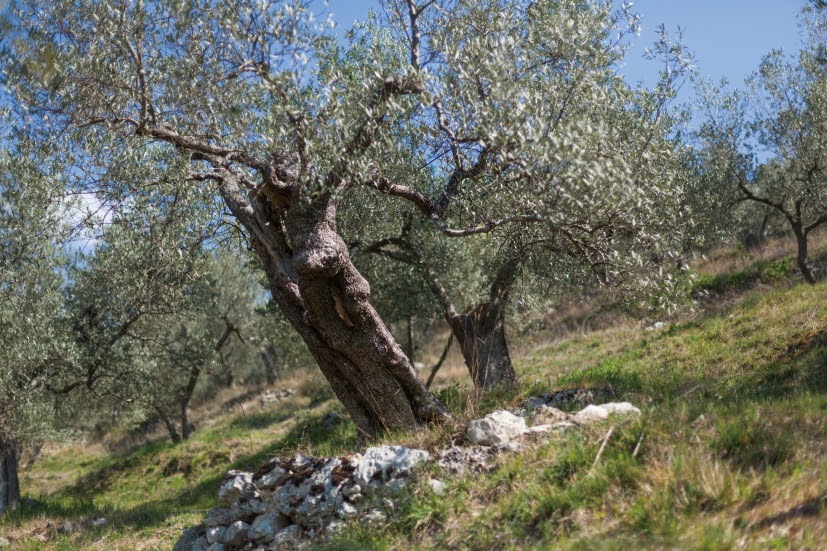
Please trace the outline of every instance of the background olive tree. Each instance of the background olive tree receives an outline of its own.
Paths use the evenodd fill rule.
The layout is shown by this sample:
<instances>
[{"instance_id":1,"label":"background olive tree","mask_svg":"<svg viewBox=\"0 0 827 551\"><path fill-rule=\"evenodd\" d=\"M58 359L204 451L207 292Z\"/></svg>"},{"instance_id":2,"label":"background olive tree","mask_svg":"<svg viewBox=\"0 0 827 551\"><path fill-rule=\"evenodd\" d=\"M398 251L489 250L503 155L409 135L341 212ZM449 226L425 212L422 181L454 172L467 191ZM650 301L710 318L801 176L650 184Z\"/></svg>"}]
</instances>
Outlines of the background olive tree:
<instances>
[{"instance_id":1,"label":"background olive tree","mask_svg":"<svg viewBox=\"0 0 827 551\"><path fill-rule=\"evenodd\" d=\"M816 31L824 28L815 3L813 12L805 11L803 25L813 31L808 46L793 57L787 57L780 51L773 51L765 57L756 73L748 79L746 90L728 92L722 87L707 87L704 105L706 121L699 132L700 141L708 172L720 179L722 193L733 195L739 200L759 204L765 213L769 208L785 220L797 242L797 264L805 280L814 284L817 274L810 262L808 248L810 234L827 222L827 65L823 61L825 35Z\"/></svg>"},{"instance_id":2,"label":"background olive tree","mask_svg":"<svg viewBox=\"0 0 827 551\"><path fill-rule=\"evenodd\" d=\"M671 41L663 30L650 55L665 69L655 90L633 89L617 73L626 45L626 33L636 30L636 19L628 13L603 6L586 16L561 8L543 19L559 42L573 48L568 57L559 55L557 68L538 82L549 94L543 99L554 106L552 121L531 119L538 114L521 103L527 91L501 83L491 103L504 109L454 115L439 101L440 131L434 140L427 136L398 163L399 179L417 176L423 188L440 188L439 172L420 169L440 162L440 155L466 155L468 146L506 149L510 158L492 180L482 172L474 189L473 209L489 209L488 220L500 209L519 211L519 205L529 205L545 223L525 219L452 237L417 215L415 207L403 201L391 203L357 190L352 193L342 215L342 233L351 239L357 252L377 254L409 266L419 281L403 276L385 278L374 286L394 288L398 304L420 303L428 310L435 300L460 347L476 388L483 390L517 381L505 337L505 318L509 297L519 290L517 298L525 304L538 302L525 294L561 295L598 287L611 288L614 298L633 303L656 291L647 274L672 272L676 256L684 245L694 205L675 201L690 179L674 135L685 114L670 105L690 72L691 60L679 43ZM477 6L462 5L466 17L479 23L479 28L522 38L521 48L546 48L547 34L521 35L522 17L480 12ZM391 51L394 34L367 24L355 35L361 51ZM518 128L529 125L525 132L547 131L551 145L539 135L497 136L498 129ZM469 80L492 82L500 68L483 66ZM487 117L492 142L502 141L508 145L493 145L476 136L482 117ZM349 50L335 62L341 67L364 62ZM553 143L555 136L579 136L573 152L563 143ZM474 68L475 51L462 51L464 67ZM387 9L402 19L401 4L388 4ZM579 24L601 31L583 36ZM430 289L431 300L422 299L422 289ZM372 269L360 258L356 265ZM457 202L467 199L458 191Z\"/></svg>"},{"instance_id":3,"label":"background olive tree","mask_svg":"<svg viewBox=\"0 0 827 551\"><path fill-rule=\"evenodd\" d=\"M64 309L62 269L66 258L59 244L68 231L62 219L65 205L60 194L55 193L55 181L31 163L32 148L19 144L0 152L0 515L17 506L20 494L18 475L20 455L24 448L35 449L44 438L56 436L57 425L53 399L40 376L44 366L74 354L68 332L59 315Z\"/></svg>"},{"instance_id":4,"label":"background olive tree","mask_svg":"<svg viewBox=\"0 0 827 551\"><path fill-rule=\"evenodd\" d=\"M217 370L219 366L233 371L229 360L224 356L237 340L244 344L257 315L256 308L264 300L255 274L237 251L230 252L219 245L218 231L205 232L215 219L209 199L199 195L200 188L161 182L131 189L126 202L106 222L93 250L71 268L68 302L74 338L82 355L59 372L62 382L49 385L55 392L63 394L79 390L95 395L100 405L114 404L136 422L155 417L162 421L174 443L191 436L190 404L203 375Z\"/></svg>"}]
</instances>

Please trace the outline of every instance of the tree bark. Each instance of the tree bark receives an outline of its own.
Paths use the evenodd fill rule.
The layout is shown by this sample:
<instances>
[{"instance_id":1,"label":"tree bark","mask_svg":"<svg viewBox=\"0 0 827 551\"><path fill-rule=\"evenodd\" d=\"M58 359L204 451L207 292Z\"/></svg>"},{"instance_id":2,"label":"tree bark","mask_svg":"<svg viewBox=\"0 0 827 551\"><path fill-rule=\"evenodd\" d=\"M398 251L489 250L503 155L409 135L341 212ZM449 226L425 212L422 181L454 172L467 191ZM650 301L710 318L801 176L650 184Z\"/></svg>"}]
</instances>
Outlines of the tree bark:
<instances>
[{"instance_id":1,"label":"tree bark","mask_svg":"<svg viewBox=\"0 0 827 551\"><path fill-rule=\"evenodd\" d=\"M450 349L454 336L453 335L453 330L449 335L448 341L440 357L435 365L434 365L426 382L426 386L429 390L436 376L436 375L444 363Z\"/></svg>"},{"instance_id":2,"label":"tree bark","mask_svg":"<svg viewBox=\"0 0 827 551\"><path fill-rule=\"evenodd\" d=\"M193 366L190 371L189 377L186 386L182 388L180 399L181 415L180 421L181 429L180 435L183 440L187 439L191 436L194 429L190 416L191 410L190 406L193 394L202 370L201 366Z\"/></svg>"},{"instance_id":3,"label":"tree bark","mask_svg":"<svg viewBox=\"0 0 827 551\"><path fill-rule=\"evenodd\" d=\"M794 228L797 241L797 264L801 271L804 278L808 283L812 284L817 283L813 269L808 260L808 237L806 232L798 228Z\"/></svg>"},{"instance_id":4,"label":"tree bark","mask_svg":"<svg viewBox=\"0 0 827 551\"><path fill-rule=\"evenodd\" d=\"M446 409L431 395L417 375L410 361L370 303L370 286L352 263L347 245L337 233L335 201L328 195L310 202L294 195L288 198L278 195L272 188L254 197L252 207L248 206L231 178L225 178L221 187L225 202L250 233L252 244L265 269L273 298L291 324L303 339L339 399L348 411L363 438L372 438L385 432L410 429L450 417Z\"/></svg>"},{"instance_id":5,"label":"tree bark","mask_svg":"<svg viewBox=\"0 0 827 551\"><path fill-rule=\"evenodd\" d=\"M449 321L454 335L461 348L464 359L477 390L486 391L501 385L510 386L516 384L517 378L510 357L506 341L504 317L505 305L501 299L494 299L489 302L480 304L468 313L451 317Z\"/></svg>"},{"instance_id":6,"label":"tree bark","mask_svg":"<svg viewBox=\"0 0 827 551\"><path fill-rule=\"evenodd\" d=\"M517 383L517 377L508 350L505 329L505 308L509 292L508 287L516 274L516 261L502 265L491 286L488 302L482 303L466 314L458 313L436 273L429 270L430 287L442 305L445 315L453 334L461 348L464 359L477 391L484 392L500 385L510 386Z\"/></svg>"},{"instance_id":7,"label":"tree bark","mask_svg":"<svg viewBox=\"0 0 827 551\"><path fill-rule=\"evenodd\" d=\"M0 441L0 515L4 515L6 511L14 510L18 507L20 499L18 468L19 451L14 443L6 441Z\"/></svg>"},{"instance_id":8,"label":"tree bark","mask_svg":"<svg viewBox=\"0 0 827 551\"><path fill-rule=\"evenodd\" d=\"M172 419L162 408L156 406L155 408L156 412L161 420L164 424L167 430L172 442L176 444L182 442L181 434L179 433L174 421Z\"/></svg>"},{"instance_id":9,"label":"tree bark","mask_svg":"<svg viewBox=\"0 0 827 551\"><path fill-rule=\"evenodd\" d=\"M278 378L279 369L277 356L275 348L271 345L268 345L260 350L260 356L265 367L265 373L267 384L271 386L275 384Z\"/></svg>"}]
</instances>

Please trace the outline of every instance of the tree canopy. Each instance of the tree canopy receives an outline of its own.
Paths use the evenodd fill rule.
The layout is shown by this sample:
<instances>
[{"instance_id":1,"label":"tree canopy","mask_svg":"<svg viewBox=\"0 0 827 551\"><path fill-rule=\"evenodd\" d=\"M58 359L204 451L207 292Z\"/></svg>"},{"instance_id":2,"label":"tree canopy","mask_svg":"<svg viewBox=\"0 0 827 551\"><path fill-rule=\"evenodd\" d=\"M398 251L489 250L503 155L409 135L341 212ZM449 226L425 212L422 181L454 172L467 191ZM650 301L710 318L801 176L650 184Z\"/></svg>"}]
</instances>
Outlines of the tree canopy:
<instances>
[{"instance_id":1,"label":"tree canopy","mask_svg":"<svg viewBox=\"0 0 827 551\"><path fill-rule=\"evenodd\" d=\"M585 0L505 0L426 2L387 0L382 16L354 29L343 46L307 1L204 0L84 2L22 0L11 4L17 35L3 47L2 83L16 97L16 116L32 139L48 141L68 168L62 174L69 189L94 192L121 202L137 188L167 181L206 190L225 205L217 219L234 219L261 260L275 302L306 344L361 431L368 435L446 418L448 412L429 394L370 302L370 285L351 261L349 247L337 228L346 195L362 190L377 192L385 209L391 197L403 202L444 237L459 238L489 234L495 247L520 230L534 247L558 254L568 262L550 264L549 272L565 281L573 266L585 267L604 284L653 291L669 286L668 272L650 263L672 257L686 215L675 161L674 121L665 107L689 62L681 48L662 39L655 51L665 66L661 82L652 90L631 88L616 72L628 37L639 25L629 6Z\"/></svg>"}]
</instances>

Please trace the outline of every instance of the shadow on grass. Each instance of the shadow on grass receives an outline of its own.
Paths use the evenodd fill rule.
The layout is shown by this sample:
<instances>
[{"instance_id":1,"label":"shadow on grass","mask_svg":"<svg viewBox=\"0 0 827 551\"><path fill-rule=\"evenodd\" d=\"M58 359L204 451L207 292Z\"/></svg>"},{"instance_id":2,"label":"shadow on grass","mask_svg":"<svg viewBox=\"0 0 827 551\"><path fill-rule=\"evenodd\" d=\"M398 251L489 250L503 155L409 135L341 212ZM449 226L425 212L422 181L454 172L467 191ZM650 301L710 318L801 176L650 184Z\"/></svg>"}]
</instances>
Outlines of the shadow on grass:
<instances>
[{"instance_id":1,"label":"shadow on grass","mask_svg":"<svg viewBox=\"0 0 827 551\"><path fill-rule=\"evenodd\" d=\"M700 366L696 369L684 369L676 365L650 366L641 361L639 349L617 357L605 359L596 366L567 376L557 381L561 385L577 385L582 386L607 385L617 397L628 397L644 396L656 403L668 403L690 398L707 402L734 402L757 401L786 398L802 392L827 393L827 332L823 331L808 336L790 344L776 358L747 370L741 369L736 372L717 373L708 366Z\"/></svg>"},{"instance_id":2,"label":"shadow on grass","mask_svg":"<svg viewBox=\"0 0 827 551\"><path fill-rule=\"evenodd\" d=\"M356 430L350 422L341 415L309 415L299 422L284 436L250 454L241 456L231 463L201 468L202 477L195 474L187 486L163 496L153 495L148 500L133 507L123 508L94 503L93 498L118 485L118 474L129 469L139 469L166 451L172 450L175 446L154 444L137 449L131 456L120 458L108 465L87 474L81 480L54 496L25 499L20 509L9 514L2 522L18 524L37 517L69 519L88 519L104 517L109 521L105 528L94 529L91 534L104 530L127 528L133 530L162 526L165 521L175 515L185 514L218 506L215 496L226 471L230 469L256 470L261 464L275 456L289 456L311 448L324 455L337 455L353 449L358 445ZM267 416L257 416L256 420L277 418L271 414ZM146 476L162 476L157 471Z\"/></svg>"}]
</instances>

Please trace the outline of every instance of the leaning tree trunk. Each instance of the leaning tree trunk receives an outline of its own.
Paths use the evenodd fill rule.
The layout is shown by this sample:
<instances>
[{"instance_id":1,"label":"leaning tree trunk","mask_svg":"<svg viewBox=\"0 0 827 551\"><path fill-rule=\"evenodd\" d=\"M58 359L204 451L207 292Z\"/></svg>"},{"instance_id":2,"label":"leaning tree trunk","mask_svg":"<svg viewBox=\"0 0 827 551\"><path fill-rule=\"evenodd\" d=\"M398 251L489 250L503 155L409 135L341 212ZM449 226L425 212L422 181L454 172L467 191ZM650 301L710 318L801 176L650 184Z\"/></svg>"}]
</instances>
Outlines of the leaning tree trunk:
<instances>
[{"instance_id":1,"label":"leaning tree trunk","mask_svg":"<svg viewBox=\"0 0 827 551\"><path fill-rule=\"evenodd\" d=\"M469 313L452 316L448 320L459 345L477 391L487 391L497 386L517 384L517 377L510 358L506 340L504 318L505 306L502 299L497 298L489 302L480 304Z\"/></svg>"},{"instance_id":2,"label":"leaning tree trunk","mask_svg":"<svg viewBox=\"0 0 827 551\"><path fill-rule=\"evenodd\" d=\"M0 515L2 515L7 511L16 509L20 500L20 494L18 472L18 467L19 451L13 443L5 441L0 441Z\"/></svg>"},{"instance_id":3,"label":"leaning tree trunk","mask_svg":"<svg viewBox=\"0 0 827 551\"><path fill-rule=\"evenodd\" d=\"M809 262L808 255L808 245L807 234L802 230L796 229L795 232L797 240L797 263L805 280L810 284L814 284L816 281L815 275L812 267Z\"/></svg>"},{"instance_id":4,"label":"leaning tree trunk","mask_svg":"<svg viewBox=\"0 0 827 551\"><path fill-rule=\"evenodd\" d=\"M383 322L370 302L370 286L352 264L347 245L337 233L336 204L329 196L310 203L298 197L296 191L280 191L269 184L253 200L253 208L246 205L237 184L228 178L223 181L221 192L227 204L252 235L252 244L264 266L273 297L283 313L302 338L338 397L350 414L362 437L371 438L384 432L409 429L446 418L450 415L429 392L417 375L410 361Z\"/></svg>"}]
</instances>

